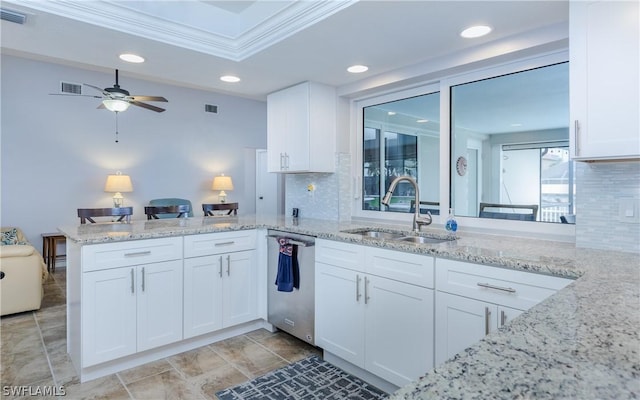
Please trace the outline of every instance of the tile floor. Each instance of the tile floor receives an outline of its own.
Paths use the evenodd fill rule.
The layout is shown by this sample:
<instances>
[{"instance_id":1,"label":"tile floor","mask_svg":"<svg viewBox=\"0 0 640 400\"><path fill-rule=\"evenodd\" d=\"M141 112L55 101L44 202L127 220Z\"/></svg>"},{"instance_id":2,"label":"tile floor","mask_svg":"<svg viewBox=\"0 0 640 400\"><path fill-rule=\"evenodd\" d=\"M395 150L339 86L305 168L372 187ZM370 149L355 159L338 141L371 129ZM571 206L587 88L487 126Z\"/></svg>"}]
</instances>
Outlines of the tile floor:
<instances>
[{"instance_id":1,"label":"tile floor","mask_svg":"<svg viewBox=\"0 0 640 400\"><path fill-rule=\"evenodd\" d=\"M81 384L66 352L66 307L65 303L66 283L65 269L59 267L49 277L44 286L44 299L40 310L1 317L0 322L0 398L11 399L20 397L6 396L5 387L29 386L33 388L63 386L66 394L62 399L183 399L195 400L216 399L215 393L220 390L244 382L313 354L320 354L319 350L283 332L271 333L265 330L258 330L105 377Z\"/></svg>"}]
</instances>

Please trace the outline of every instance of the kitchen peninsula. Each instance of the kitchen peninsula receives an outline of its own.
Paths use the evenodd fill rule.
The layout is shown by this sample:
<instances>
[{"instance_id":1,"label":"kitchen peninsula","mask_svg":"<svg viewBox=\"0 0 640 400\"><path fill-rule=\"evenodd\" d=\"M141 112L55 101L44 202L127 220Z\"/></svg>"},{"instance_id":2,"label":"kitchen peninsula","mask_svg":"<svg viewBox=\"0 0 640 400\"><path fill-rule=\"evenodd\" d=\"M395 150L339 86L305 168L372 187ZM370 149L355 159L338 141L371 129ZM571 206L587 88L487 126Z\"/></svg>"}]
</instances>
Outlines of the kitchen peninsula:
<instances>
[{"instance_id":1,"label":"kitchen peninsula","mask_svg":"<svg viewBox=\"0 0 640 400\"><path fill-rule=\"evenodd\" d=\"M373 226L388 227L369 223L344 223L301 219L295 223L289 218L259 220L249 216L223 218L197 218L134 222L130 224L110 224L61 227L72 254L84 246L190 236L258 230L256 251L260 252L262 230L271 228L314 236L323 239L383 248L522 271L552 275L576 280L505 326L431 371L418 380L401 388L392 395L392 399L457 398L632 398L640 393L639 371L640 367L640 268L638 255L576 248L573 244L531 239L462 232L457 240L433 245L419 245L371 239L341 231ZM82 271L79 257L70 256L67 268L68 288L79 287ZM73 336L78 321L73 320L76 297L68 296L68 323L69 347L74 347ZM425 232L444 236L444 231L429 227Z\"/></svg>"}]
</instances>

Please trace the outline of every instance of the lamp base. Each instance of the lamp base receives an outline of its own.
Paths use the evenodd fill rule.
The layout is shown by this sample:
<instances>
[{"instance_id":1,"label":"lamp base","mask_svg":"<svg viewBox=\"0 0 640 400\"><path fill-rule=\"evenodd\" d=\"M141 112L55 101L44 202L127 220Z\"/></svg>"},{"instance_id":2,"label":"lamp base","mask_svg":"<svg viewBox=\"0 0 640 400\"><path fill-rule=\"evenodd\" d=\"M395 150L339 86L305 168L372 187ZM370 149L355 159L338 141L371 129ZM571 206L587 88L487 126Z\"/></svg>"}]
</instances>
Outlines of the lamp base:
<instances>
[{"instance_id":1,"label":"lamp base","mask_svg":"<svg viewBox=\"0 0 640 400\"><path fill-rule=\"evenodd\" d=\"M225 192L226 191L221 191L219 195L219 199L220 203L225 203L226 201L226 196L227 196Z\"/></svg>"},{"instance_id":2,"label":"lamp base","mask_svg":"<svg viewBox=\"0 0 640 400\"><path fill-rule=\"evenodd\" d=\"M120 208L123 204L123 197L121 193L119 192L118 192L113 196L114 208Z\"/></svg>"}]
</instances>

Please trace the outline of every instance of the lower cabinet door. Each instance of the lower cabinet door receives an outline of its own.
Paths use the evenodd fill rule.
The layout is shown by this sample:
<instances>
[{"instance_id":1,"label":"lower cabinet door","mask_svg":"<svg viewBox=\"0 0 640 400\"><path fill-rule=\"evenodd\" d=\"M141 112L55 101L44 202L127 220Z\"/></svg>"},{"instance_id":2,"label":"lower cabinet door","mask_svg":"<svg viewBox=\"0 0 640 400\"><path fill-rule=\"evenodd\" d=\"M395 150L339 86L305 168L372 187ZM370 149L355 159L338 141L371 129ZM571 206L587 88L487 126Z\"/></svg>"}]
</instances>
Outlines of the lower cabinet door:
<instances>
[{"instance_id":1,"label":"lower cabinet door","mask_svg":"<svg viewBox=\"0 0 640 400\"><path fill-rule=\"evenodd\" d=\"M136 293L136 267L126 267L120 268L82 273L82 366L87 367L132 354L136 352Z\"/></svg>"},{"instance_id":2,"label":"lower cabinet door","mask_svg":"<svg viewBox=\"0 0 640 400\"><path fill-rule=\"evenodd\" d=\"M498 314L496 305L442 292L436 292L436 305L435 326L436 330L435 347L435 365L437 366L451 357L481 340L485 335L497 328L498 324Z\"/></svg>"},{"instance_id":3,"label":"lower cabinet door","mask_svg":"<svg viewBox=\"0 0 640 400\"><path fill-rule=\"evenodd\" d=\"M499 328L504 326L523 313L524 311L504 306L497 306L497 313Z\"/></svg>"},{"instance_id":4,"label":"lower cabinet door","mask_svg":"<svg viewBox=\"0 0 640 400\"><path fill-rule=\"evenodd\" d=\"M137 266L138 278L137 284L138 288L137 311L138 311L137 350L142 351L178 341L183 339L182 307L183 301L183 283L182 260L175 260L145 265Z\"/></svg>"},{"instance_id":5,"label":"lower cabinet door","mask_svg":"<svg viewBox=\"0 0 640 400\"><path fill-rule=\"evenodd\" d=\"M223 280L222 288L223 326L227 327L250 321L256 319L257 315L257 282L256 278L257 274L255 259L255 250L248 251L236 252L223 255Z\"/></svg>"},{"instance_id":6,"label":"lower cabinet door","mask_svg":"<svg viewBox=\"0 0 640 400\"><path fill-rule=\"evenodd\" d=\"M316 345L357 366L364 368L364 353L365 349L364 332L364 295L363 290L364 274L350 270L316 262L315 279L315 313Z\"/></svg>"},{"instance_id":7,"label":"lower cabinet door","mask_svg":"<svg viewBox=\"0 0 640 400\"><path fill-rule=\"evenodd\" d=\"M222 288L224 259L222 255L207 256L184 259L184 337L189 338L217 330L222 328Z\"/></svg>"},{"instance_id":8,"label":"lower cabinet door","mask_svg":"<svg viewBox=\"0 0 640 400\"><path fill-rule=\"evenodd\" d=\"M434 359L433 349L434 331L433 327L434 305L434 290L374 276L365 276L364 293L366 297L365 330L365 369L395 385L402 386L420 377L433 367Z\"/></svg>"}]
</instances>

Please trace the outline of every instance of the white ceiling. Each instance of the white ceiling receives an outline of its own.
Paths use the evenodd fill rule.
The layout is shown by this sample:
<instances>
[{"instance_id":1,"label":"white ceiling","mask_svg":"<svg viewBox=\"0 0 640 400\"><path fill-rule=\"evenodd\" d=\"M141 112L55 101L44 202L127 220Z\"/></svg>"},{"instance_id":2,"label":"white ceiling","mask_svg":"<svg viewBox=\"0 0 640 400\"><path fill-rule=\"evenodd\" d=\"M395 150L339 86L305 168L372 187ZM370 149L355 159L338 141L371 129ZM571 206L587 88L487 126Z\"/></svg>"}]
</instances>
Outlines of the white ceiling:
<instances>
[{"instance_id":1,"label":"white ceiling","mask_svg":"<svg viewBox=\"0 0 640 400\"><path fill-rule=\"evenodd\" d=\"M28 16L23 25L1 21L1 45L3 53L57 62L112 74L118 67L122 85L130 77L264 100L267 93L307 80L312 80L339 87L391 71L441 57L478 45L543 27L568 22L568 1L368 1L199 1L193 0L173 1L3 0L1 8L23 12ZM489 24L495 29L488 37L471 40L460 38L458 33L471 24ZM147 58L144 64L131 64L118 60L118 54L132 51ZM355 63L369 65L369 72L357 75L346 72L346 67ZM237 75L243 80L236 84L222 83L218 77L228 74ZM112 86L110 80L98 84Z\"/></svg>"}]
</instances>

